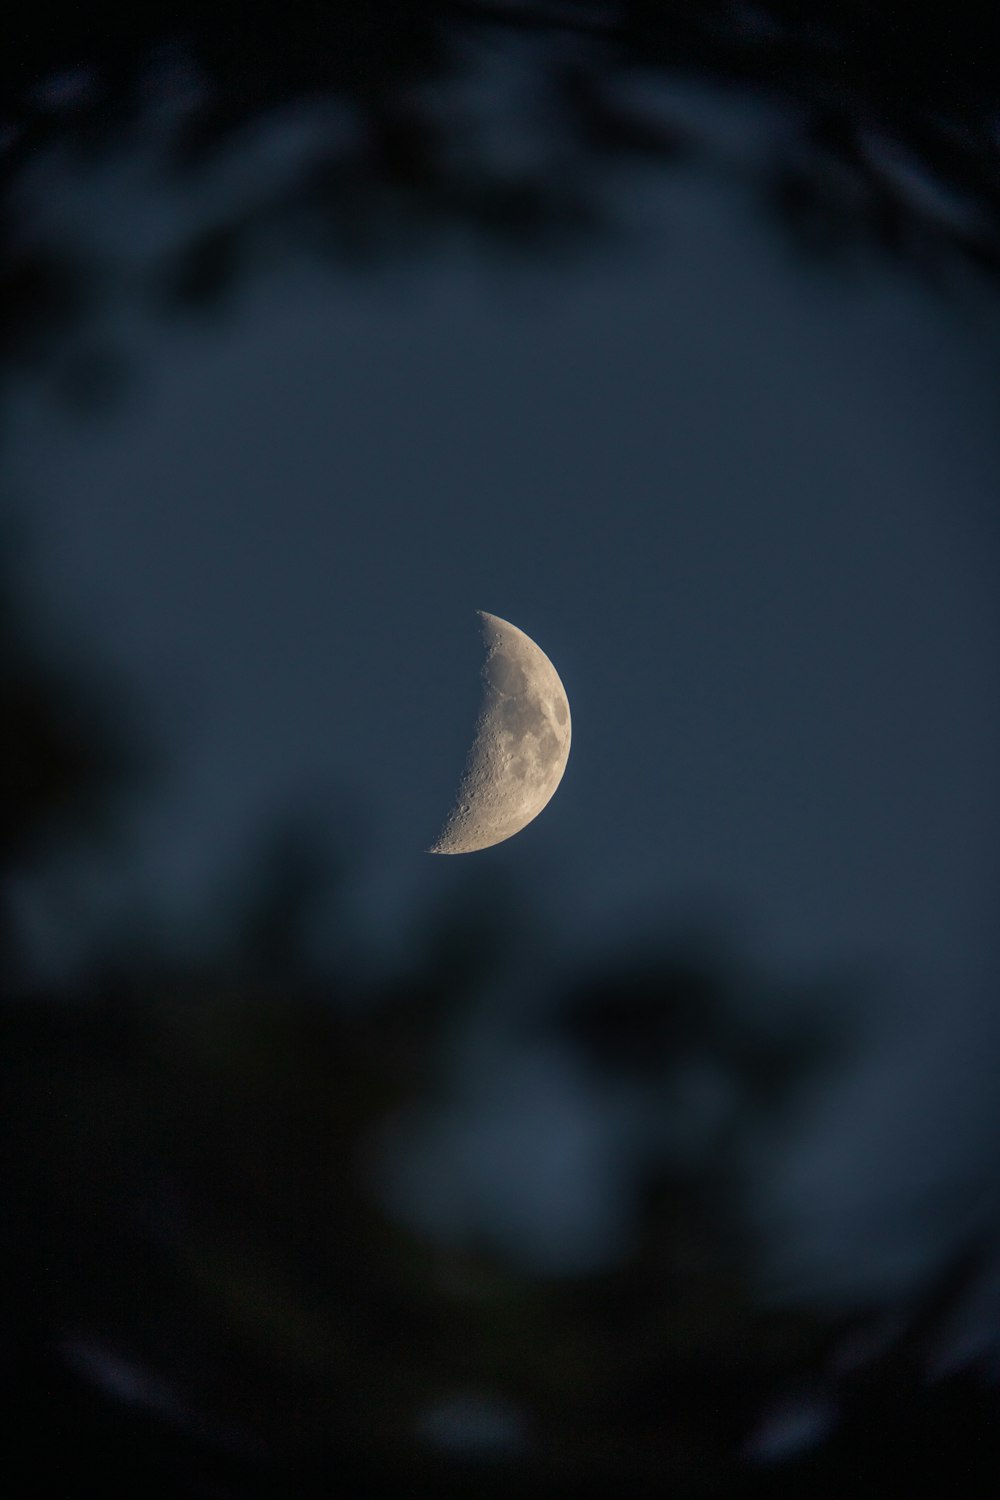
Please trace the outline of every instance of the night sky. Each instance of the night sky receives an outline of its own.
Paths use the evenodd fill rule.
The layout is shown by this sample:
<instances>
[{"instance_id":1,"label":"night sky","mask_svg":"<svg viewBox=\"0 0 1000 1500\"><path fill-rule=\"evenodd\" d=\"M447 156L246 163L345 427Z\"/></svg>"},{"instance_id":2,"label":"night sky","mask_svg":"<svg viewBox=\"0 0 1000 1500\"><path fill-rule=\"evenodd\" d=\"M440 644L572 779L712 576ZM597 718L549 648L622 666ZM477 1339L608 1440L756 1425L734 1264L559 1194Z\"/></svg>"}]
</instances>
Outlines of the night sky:
<instances>
[{"instance_id":1,"label":"night sky","mask_svg":"<svg viewBox=\"0 0 1000 1500\"><path fill-rule=\"evenodd\" d=\"M121 400L96 421L61 416L42 383L13 387L3 485L26 528L41 615L113 672L158 752L161 780L130 826L126 888L93 877L94 907L166 910L193 929L265 820L298 810L362 857L350 894L358 943L390 952L418 910L447 908L474 877L518 884L550 946L576 954L713 923L783 982L841 973L856 983L865 1043L856 1066L812 1102L801 1140L761 1172L757 1210L785 1275L818 1286L881 1285L941 1248L934 1238L893 1237L893 1212L979 1172L996 1126L1000 701L996 695L1000 345L996 310L972 281L949 300L874 261L840 272L801 263L751 205L736 172L623 173L613 187L623 234L572 258L537 265L454 242L382 270L332 273L299 256L274 257L208 319L163 322L142 302L141 275L216 195L239 199L311 143L308 119L271 123L194 185L163 187L145 144L88 167L43 159L20 187L23 212L54 235L102 246L119 272L96 329L124 350L129 374ZM453 1236L478 1223L536 1263L587 1264L616 1249L616 1116L566 1066L539 1054L475 1064L450 1120L422 1123L388 1173L399 1211ZM473 727L479 666L478 608L527 630L557 666L573 706L574 744L563 785L536 823L501 847L451 861L423 853L447 811ZM677 105L748 152L770 127L764 112L689 88Z\"/></svg>"}]
</instances>

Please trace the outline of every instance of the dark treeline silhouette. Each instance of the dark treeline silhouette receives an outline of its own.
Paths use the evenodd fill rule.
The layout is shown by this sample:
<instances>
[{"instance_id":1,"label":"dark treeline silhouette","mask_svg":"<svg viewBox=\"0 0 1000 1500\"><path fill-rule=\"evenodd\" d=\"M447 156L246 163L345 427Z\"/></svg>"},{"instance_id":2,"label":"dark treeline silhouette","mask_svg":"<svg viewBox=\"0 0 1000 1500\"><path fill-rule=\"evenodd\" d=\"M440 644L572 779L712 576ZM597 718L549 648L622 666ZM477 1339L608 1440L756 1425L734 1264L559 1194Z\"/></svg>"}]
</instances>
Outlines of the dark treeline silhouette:
<instances>
[{"instance_id":1,"label":"dark treeline silhouette","mask_svg":"<svg viewBox=\"0 0 1000 1500\"><path fill-rule=\"evenodd\" d=\"M664 1483L683 1495L899 1493L922 1481L950 1494L991 1495L998 1471L997 1387L974 1359L935 1379L952 1320L974 1286L984 1246L946 1267L920 1297L836 1315L804 1304L774 1307L762 1296L761 1251L748 1201L747 1142L794 1127L797 1101L845 1052L852 986L833 982L825 1008L802 990L791 1010L744 1003L770 983L716 936L633 945L582 973L537 958L520 974L508 955L519 895L473 888L464 909L427 921L406 962L389 972L373 962L320 968L306 958L310 912L349 881L302 821L267 837L215 940L198 950L135 930L127 910L77 937L73 961L53 970L26 920L26 891L44 906L49 878L73 885L71 848L108 838L139 761L96 689L48 658L10 590L0 632L0 741L5 793L0 875L0 1095L2 1099L0 1355L7 1425L5 1494L35 1496L344 1494L527 1495L638 1493ZM383 1133L447 1093L453 1039L505 964L515 993L539 987L538 1008L524 1012L525 1042L541 1034L586 1064L595 1080L656 1100L661 1122L684 1113L670 1084L707 1064L728 1081L729 1113L678 1153L650 1148L631 1175L632 1247L615 1265L585 1274L538 1274L485 1242L443 1243L405 1227L383 1206L370 1163ZM46 940L60 944L58 914Z\"/></svg>"},{"instance_id":2,"label":"dark treeline silhouette","mask_svg":"<svg viewBox=\"0 0 1000 1500\"><path fill-rule=\"evenodd\" d=\"M617 227L604 184L616 161L719 168L719 152L678 107L673 86L694 80L780 107L782 122L756 163L740 162L762 208L806 253L830 259L862 246L946 282L949 267L968 266L992 279L1000 270L1000 161L998 155L1000 21L994 7L960 0L946 11L844 0L799 4L789 0L623 0L506 4L484 0L250 4L150 3L124 14L102 0L83 6L16 0L5 9L0 50L0 362L40 359L101 294L115 267L33 232L23 218L19 190L26 170L52 146L64 149L63 167L142 142L154 111L164 184L199 173L260 122L309 111L319 133L312 148L274 184L246 194L242 203L194 213L187 237L151 272L150 299L168 310L205 308L225 297L264 250L293 243L341 266L366 267L415 254L445 233L470 233L481 247L512 249L537 257L586 245ZM69 399L94 403L114 386L112 350L78 350L61 380ZM500 122L483 102L482 69L500 61ZM175 108L168 147L163 147L163 109Z\"/></svg>"}]
</instances>

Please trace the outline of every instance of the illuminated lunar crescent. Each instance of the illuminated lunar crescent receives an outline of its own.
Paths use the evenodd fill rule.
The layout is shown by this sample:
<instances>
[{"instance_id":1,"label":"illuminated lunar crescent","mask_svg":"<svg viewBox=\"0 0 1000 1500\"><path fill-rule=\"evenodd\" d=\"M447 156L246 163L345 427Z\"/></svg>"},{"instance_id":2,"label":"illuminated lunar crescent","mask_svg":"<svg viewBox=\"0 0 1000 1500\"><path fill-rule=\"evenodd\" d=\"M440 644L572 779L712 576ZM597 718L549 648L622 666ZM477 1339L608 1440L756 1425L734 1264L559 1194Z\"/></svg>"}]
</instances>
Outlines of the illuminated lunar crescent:
<instances>
[{"instance_id":1,"label":"illuminated lunar crescent","mask_svg":"<svg viewBox=\"0 0 1000 1500\"><path fill-rule=\"evenodd\" d=\"M480 611L487 656L482 669L483 693L473 742L454 805L439 837L428 853L457 854L486 848L511 837L532 821L551 799L562 778L570 751L571 727L569 705L563 685L550 660L524 632L500 618Z\"/></svg>"}]
</instances>

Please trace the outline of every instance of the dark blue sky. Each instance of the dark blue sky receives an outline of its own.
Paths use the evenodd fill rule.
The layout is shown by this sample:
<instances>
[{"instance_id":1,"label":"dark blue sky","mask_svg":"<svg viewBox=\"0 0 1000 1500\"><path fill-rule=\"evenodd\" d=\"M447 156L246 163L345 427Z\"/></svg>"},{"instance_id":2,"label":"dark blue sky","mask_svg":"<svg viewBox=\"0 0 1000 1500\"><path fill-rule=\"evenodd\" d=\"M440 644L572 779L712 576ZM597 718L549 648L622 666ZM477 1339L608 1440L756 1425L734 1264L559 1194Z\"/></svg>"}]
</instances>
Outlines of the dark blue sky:
<instances>
[{"instance_id":1,"label":"dark blue sky","mask_svg":"<svg viewBox=\"0 0 1000 1500\"><path fill-rule=\"evenodd\" d=\"M7 473L32 522L43 589L68 630L90 639L141 704L172 769L136 836L137 889L190 915L236 861L265 816L304 802L337 821L347 798L358 810L369 854L356 899L372 932L389 930L418 904L447 905L478 860L542 892L543 921L579 949L637 928L666 930L703 911L732 921L752 955L790 982L834 967L867 979L874 1041L859 1072L822 1100L805 1144L760 1193L796 1258L821 1276L867 1249L869 1274L883 1274L866 1238L875 1205L963 1172L995 1119L1000 703L996 694L1000 327L974 294L950 306L880 269L824 278L796 263L731 184L695 174L621 185L633 241L567 267L522 269L456 248L385 276L332 276L296 261L260 276L226 319L205 325L156 325L126 289L102 316L136 360L137 379L122 410L97 426L59 422L37 390L18 395ZM435 1171L450 1218L514 1224L522 1245L573 1245L584 1256L614 1242L615 1120L584 1101L577 1080L531 1058L469 1093L460 1164L431 1147L418 1198L427 1210ZM522 836L468 860L425 857L460 772L477 696L479 607L511 620L535 638L560 671L574 712L574 752L554 802ZM135 271L198 205L162 195L137 157L70 184L55 165L38 171L24 201L63 233L99 236ZM549 1122L534 1176L510 1173L533 1119Z\"/></svg>"}]
</instances>

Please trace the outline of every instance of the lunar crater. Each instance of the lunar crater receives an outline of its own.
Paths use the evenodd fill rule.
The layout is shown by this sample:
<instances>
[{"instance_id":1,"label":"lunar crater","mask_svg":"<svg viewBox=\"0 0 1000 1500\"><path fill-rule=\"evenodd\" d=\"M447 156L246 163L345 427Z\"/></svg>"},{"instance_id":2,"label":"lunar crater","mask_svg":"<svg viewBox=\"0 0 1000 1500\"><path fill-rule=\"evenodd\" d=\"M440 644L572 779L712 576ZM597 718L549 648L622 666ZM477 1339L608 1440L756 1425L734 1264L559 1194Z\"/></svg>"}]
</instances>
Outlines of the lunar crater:
<instances>
[{"instance_id":1,"label":"lunar crater","mask_svg":"<svg viewBox=\"0 0 1000 1500\"><path fill-rule=\"evenodd\" d=\"M534 819L552 797L562 778L570 750L571 718L564 687L548 657L522 630L496 617L480 611L487 654L482 668L483 696L475 727L475 735L455 802L438 839L428 852L461 853L489 847L512 836Z\"/></svg>"}]
</instances>

